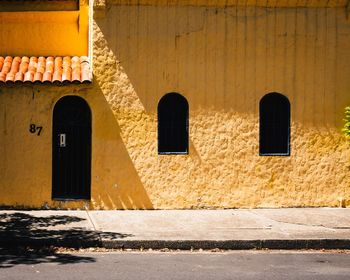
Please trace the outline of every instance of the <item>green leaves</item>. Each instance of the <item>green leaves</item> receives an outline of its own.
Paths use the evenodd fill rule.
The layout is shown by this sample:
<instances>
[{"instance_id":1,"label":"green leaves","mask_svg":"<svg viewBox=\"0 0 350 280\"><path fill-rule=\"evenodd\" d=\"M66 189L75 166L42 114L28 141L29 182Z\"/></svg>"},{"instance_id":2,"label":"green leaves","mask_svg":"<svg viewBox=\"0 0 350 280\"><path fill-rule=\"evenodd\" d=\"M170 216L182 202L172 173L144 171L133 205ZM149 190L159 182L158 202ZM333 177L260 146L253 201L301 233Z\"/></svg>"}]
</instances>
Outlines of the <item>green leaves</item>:
<instances>
[{"instance_id":1,"label":"green leaves","mask_svg":"<svg viewBox=\"0 0 350 280\"><path fill-rule=\"evenodd\" d=\"M345 108L345 117L344 122L345 120L344 128L341 130L344 132L345 136L350 138L350 106L349 106Z\"/></svg>"}]
</instances>

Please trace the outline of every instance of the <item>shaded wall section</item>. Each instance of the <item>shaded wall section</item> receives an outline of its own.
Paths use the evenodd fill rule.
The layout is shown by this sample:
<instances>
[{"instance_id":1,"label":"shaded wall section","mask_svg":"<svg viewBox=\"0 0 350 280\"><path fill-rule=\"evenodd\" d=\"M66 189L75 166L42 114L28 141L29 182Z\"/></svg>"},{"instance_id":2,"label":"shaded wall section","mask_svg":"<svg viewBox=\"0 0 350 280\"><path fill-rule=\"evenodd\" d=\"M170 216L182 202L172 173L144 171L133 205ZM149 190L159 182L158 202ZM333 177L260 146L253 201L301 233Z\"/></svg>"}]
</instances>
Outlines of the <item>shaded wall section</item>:
<instances>
[{"instance_id":1,"label":"shaded wall section","mask_svg":"<svg viewBox=\"0 0 350 280\"><path fill-rule=\"evenodd\" d=\"M212 7L176 6L135 6L109 5L104 12L95 14L94 31L94 75L120 126L120 134L141 181L155 208L248 207L329 206L350 205L349 147L340 131L343 124L344 108L350 101L350 70L348 66L350 61L349 21L343 8L304 8ZM258 103L261 97L270 92L279 92L287 96L291 103L292 124L291 157L259 157ZM190 108L190 151L188 156L157 156L157 133L156 110L159 99L167 92L179 92L187 98Z\"/></svg>"},{"instance_id":2,"label":"shaded wall section","mask_svg":"<svg viewBox=\"0 0 350 280\"><path fill-rule=\"evenodd\" d=\"M65 209L69 208L92 209L139 209L152 208L152 205L142 184L121 138L119 126L101 91L98 87L79 85L62 86L62 87L41 85L35 86L14 85L0 87L0 186L1 193L0 198L0 207L10 206L17 208L56 208ZM86 100L92 110L92 152L91 201L80 200L76 201L51 201L52 187L52 114L55 103L63 96L78 95ZM35 124L43 127L40 136L29 132L30 124Z\"/></svg>"},{"instance_id":3,"label":"shaded wall section","mask_svg":"<svg viewBox=\"0 0 350 280\"><path fill-rule=\"evenodd\" d=\"M12 11L5 12L0 9L0 23L1 27L0 32L0 53L3 57L7 55L14 56L67 56L80 56L88 54L88 10L89 10L87 1L82 0L77 10L73 11L66 11L65 4L59 5L56 11L39 11L30 3L16 3L19 5L18 10L12 8ZM45 3L41 3L42 9L53 4ZM68 1L68 8L70 7Z\"/></svg>"}]
</instances>

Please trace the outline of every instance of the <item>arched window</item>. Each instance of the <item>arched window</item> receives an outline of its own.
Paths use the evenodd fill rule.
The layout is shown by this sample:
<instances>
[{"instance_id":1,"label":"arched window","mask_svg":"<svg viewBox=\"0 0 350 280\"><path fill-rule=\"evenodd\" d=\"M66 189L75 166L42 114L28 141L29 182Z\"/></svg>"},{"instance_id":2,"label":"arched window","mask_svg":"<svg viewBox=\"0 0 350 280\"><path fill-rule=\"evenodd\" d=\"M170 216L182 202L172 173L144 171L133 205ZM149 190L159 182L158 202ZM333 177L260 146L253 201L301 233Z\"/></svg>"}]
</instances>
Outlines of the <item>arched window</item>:
<instances>
[{"instance_id":1,"label":"arched window","mask_svg":"<svg viewBox=\"0 0 350 280\"><path fill-rule=\"evenodd\" d=\"M188 117L189 113L188 112L189 108L187 100L181 95L177 93L168 93L161 98L158 104L158 154L188 154Z\"/></svg>"},{"instance_id":2,"label":"arched window","mask_svg":"<svg viewBox=\"0 0 350 280\"><path fill-rule=\"evenodd\" d=\"M282 155L286 156L290 155L290 105L289 101L287 97L281 94L277 93L269 93L263 97L260 101L259 107L260 113L260 155Z\"/></svg>"}]
</instances>

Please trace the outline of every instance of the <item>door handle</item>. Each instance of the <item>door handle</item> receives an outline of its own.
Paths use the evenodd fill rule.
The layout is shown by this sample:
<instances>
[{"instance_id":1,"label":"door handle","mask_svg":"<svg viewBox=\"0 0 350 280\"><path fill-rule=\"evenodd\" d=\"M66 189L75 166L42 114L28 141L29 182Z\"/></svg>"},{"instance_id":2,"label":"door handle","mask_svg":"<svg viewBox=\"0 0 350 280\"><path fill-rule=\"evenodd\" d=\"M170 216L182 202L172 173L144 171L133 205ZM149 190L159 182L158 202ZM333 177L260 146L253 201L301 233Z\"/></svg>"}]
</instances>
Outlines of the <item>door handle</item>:
<instances>
[{"instance_id":1,"label":"door handle","mask_svg":"<svg viewBox=\"0 0 350 280\"><path fill-rule=\"evenodd\" d=\"M63 134L59 134L59 147L66 147L66 135L64 132Z\"/></svg>"}]
</instances>

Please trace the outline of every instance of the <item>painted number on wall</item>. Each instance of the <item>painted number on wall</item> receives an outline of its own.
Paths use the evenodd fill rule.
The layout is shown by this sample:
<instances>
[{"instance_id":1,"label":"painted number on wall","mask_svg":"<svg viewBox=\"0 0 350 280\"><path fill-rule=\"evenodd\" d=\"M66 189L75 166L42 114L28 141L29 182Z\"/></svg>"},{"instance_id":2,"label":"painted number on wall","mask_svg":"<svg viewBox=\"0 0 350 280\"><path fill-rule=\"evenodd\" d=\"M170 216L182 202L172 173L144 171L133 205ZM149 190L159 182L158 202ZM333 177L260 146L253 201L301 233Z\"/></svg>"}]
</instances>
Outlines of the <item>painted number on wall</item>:
<instances>
[{"instance_id":1,"label":"painted number on wall","mask_svg":"<svg viewBox=\"0 0 350 280\"><path fill-rule=\"evenodd\" d=\"M40 136L42 130L42 126L38 126L35 124L30 124L29 131L29 132L33 134L37 134L37 136Z\"/></svg>"}]
</instances>

